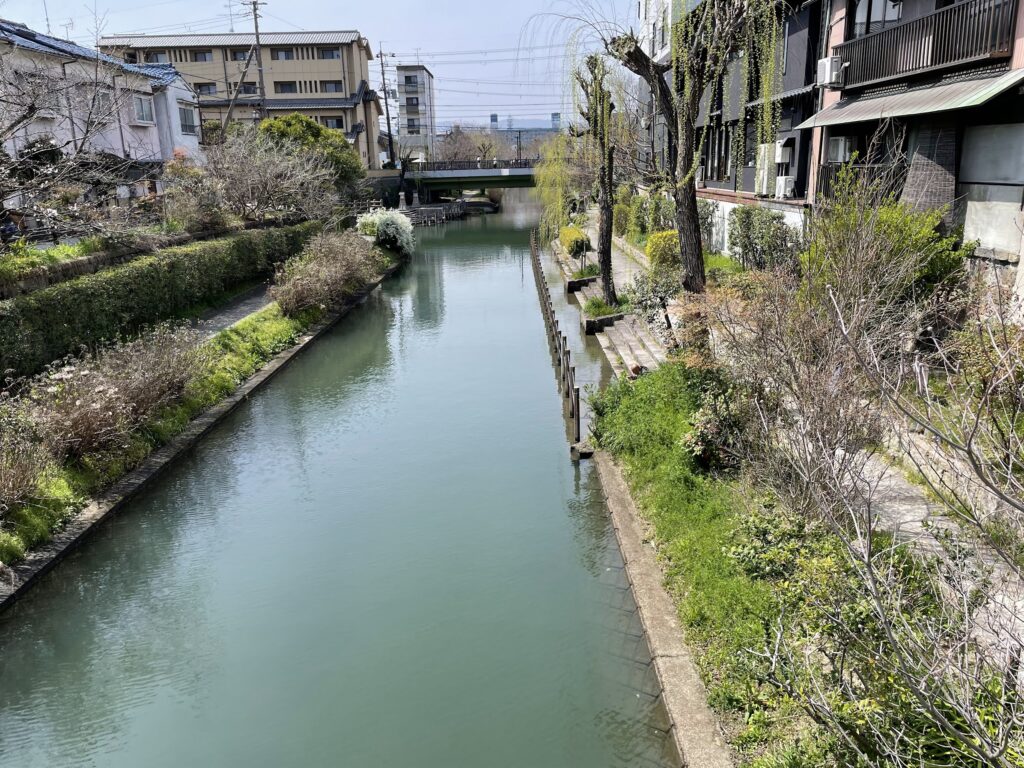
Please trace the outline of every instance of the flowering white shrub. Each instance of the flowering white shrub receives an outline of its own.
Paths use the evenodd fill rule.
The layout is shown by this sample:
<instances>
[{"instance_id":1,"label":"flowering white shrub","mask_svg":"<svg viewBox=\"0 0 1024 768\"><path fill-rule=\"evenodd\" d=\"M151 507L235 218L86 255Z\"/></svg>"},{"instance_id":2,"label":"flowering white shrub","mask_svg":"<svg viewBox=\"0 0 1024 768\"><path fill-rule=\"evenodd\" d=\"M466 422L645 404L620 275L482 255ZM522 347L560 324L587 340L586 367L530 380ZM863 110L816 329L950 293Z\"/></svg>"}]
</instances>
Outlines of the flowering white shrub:
<instances>
[{"instance_id":1,"label":"flowering white shrub","mask_svg":"<svg viewBox=\"0 0 1024 768\"><path fill-rule=\"evenodd\" d=\"M356 223L356 229L360 234L374 236L376 244L410 256L415 248L415 239L411 221L406 215L394 210L380 208L358 216Z\"/></svg>"},{"instance_id":2,"label":"flowering white shrub","mask_svg":"<svg viewBox=\"0 0 1024 768\"><path fill-rule=\"evenodd\" d=\"M413 226L411 220L405 215L396 211L384 211L377 221L375 240L376 244L407 256L412 254L415 249L415 237L413 233Z\"/></svg>"}]
</instances>

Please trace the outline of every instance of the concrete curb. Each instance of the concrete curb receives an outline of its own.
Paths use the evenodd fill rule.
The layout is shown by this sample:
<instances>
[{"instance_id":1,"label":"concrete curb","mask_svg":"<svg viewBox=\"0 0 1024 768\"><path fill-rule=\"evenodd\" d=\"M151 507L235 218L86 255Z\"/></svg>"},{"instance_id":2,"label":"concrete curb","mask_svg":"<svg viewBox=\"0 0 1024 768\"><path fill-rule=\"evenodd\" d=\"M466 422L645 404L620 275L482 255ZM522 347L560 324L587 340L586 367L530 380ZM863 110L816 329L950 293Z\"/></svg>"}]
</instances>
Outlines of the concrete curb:
<instances>
[{"instance_id":1,"label":"concrete curb","mask_svg":"<svg viewBox=\"0 0 1024 768\"><path fill-rule=\"evenodd\" d=\"M224 400L208 409L191 421L184 431L150 454L141 464L117 481L101 495L90 502L44 545L30 552L23 561L9 568L14 578L0 585L0 613L7 609L45 574L71 553L104 520L120 511L127 502L148 486L170 466L195 446L201 438L256 391L292 362L295 358L363 301L387 278L403 265L400 261L387 270L340 311L308 329L295 344L279 353Z\"/></svg>"},{"instance_id":2,"label":"concrete curb","mask_svg":"<svg viewBox=\"0 0 1024 768\"><path fill-rule=\"evenodd\" d=\"M597 450L594 457L617 539L662 690L662 696L671 724L672 735L684 765L696 768L732 768L733 762L717 718L708 706L706 692L684 636L674 602L663 586L664 575L657 561L655 548L648 543L650 539L620 468L609 454Z\"/></svg>"}]
</instances>

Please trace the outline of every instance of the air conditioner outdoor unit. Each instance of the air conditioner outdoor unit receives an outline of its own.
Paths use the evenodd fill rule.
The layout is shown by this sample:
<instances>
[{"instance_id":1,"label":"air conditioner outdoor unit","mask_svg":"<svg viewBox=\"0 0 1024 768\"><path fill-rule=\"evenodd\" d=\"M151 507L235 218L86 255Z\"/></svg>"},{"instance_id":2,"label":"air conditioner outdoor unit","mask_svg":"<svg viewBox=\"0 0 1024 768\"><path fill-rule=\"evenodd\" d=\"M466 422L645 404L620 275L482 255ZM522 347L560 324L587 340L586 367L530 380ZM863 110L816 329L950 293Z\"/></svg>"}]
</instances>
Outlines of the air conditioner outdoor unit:
<instances>
[{"instance_id":1,"label":"air conditioner outdoor unit","mask_svg":"<svg viewBox=\"0 0 1024 768\"><path fill-rule=\"evenodd\" d=\"M772 195L774 188L774 182L776 175L776 168L774 160L775 154L775 143L767 143L758 145L755 175L755 195L765 197Z\"/></svg>"},{"instance_id":2,"label":"air conditioner outdoor unit","mask_svg":"<svg viewBox=\"0 0 1024 768\"><path fill-rule=\"evenodd\" d=\"M695 180L697 188L703 188L706 186L705 179L705 168L704 164L697 167L695 175Z\"/></svg>"},{"instance_id":3,"label":"air conditioner outdoor unit","mask_svg":"<svg viewBox=\"0 0 1024 768\"><path fill-rule=\"evenodd\" d=\"M841 57L837 56L830 56L818 60L817 69L817 77L816 84L828 88L841 88L843 77L843 65Z\"/></svg>"},{"instance_id":4,"label":"air conditioner outdoor unit","mask_svg":"<svg viewBox=\"0 0 1024 768\"><path fill-rule=\"evenodd\" d=\"M775 197L778 199L788 199L795 196L795 176L781 176L776 178Z\"/></svg>"},{"instance_id":5,"label":"air conditioner outdoor unit","mask_svg":"<svg viewBox=\"0 0 1024 768\"><path fill-rule=\"evenodd\" d=\"M786 144L786 140L777 140L775 144L775 164L789 164L792 160L792 147Z\"/></svg>"},{"instance_id":6,"label":"air conditioner outdoor unit","mask_svg":"<svg viewBox=\"0 0 1024 768\"><path fill-rule=\"evenodd\" d=\"M830 137L828 145L828 161L831 163L845 163L850 161L853 153L853 138L846 136L841 136L837 137Z\"/></svg>"}]
</instances>

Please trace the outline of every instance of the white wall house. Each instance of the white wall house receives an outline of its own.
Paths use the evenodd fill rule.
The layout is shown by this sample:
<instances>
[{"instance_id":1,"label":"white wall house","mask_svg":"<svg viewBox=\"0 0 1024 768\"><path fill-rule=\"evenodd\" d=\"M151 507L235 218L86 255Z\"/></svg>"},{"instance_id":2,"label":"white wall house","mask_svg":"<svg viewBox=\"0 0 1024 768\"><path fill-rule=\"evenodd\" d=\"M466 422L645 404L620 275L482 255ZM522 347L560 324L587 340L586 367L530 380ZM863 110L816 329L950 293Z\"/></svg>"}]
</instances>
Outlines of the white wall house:
<instances>
[{"instance_id":1,"label":"white wall house","mask_svg":"<svg viewBox=\"0 0 1024 768\"><path fill-rule=\"evenodd\" d=\"M31 144L45 138L65 153L98 153L124 162L126 181L118 190L119 196L133 196L158 190L156 180L164 163L177 152L202 162L197 97L171 65L134 65L67 41L30 30L22 25L0 20L0 95L0 137L5 153L15 158Z\"/></svg>"}]
</instances>

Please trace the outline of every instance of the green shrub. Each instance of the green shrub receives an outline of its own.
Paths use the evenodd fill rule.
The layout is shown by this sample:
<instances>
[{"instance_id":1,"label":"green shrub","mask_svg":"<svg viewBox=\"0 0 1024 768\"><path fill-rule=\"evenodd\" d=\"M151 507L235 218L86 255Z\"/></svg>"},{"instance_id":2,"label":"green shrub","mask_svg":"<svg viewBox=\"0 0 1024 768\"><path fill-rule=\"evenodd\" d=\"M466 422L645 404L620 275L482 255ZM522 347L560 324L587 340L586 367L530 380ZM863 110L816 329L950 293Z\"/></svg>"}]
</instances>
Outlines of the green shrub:
<instances>
[{"instance_id":1,"label":"green shrub","mask_svg":"<svg viewBox=\"0 0 1024 768\"><path fill-rule=\"evenodd\" d=\"M622 306L616 306L608 304L602 297L592 297L584 303L583 308L584 314L592 318L604 317L622 312Z\"/></svg>"},{"instance_id":2,"label":"green shrub","mask_svg":"<svg viewBox=\"0 0 1024 768\"><path fill-rule=\"evenodd\" d=\"M797 243L796 233L787 225L781 212L761 207L739 205L730 213L728 227L730 246L733 253L744 267L762 269L793 264L796 255Z\"/></svg>"},{"instance_id":3,"label":"green shrub","mask_svg":"<svg viewBox=\"0 0 1024 768\"><path fill-rule=\"evenodd\" d=\"M591 263L571 274L572 279L582 279L592 277L596 277L600 275L600 268L598 264L594 263Z\"/></svg>"},{"instance_id":4,"label":"green shrub","mask_svg":"<svg viewBox=\"0 0 1024 768\"><path fill-rule=\"evenodd\" d=\"M703 245L706 250L709 246L707 245L714 239L714 219L718 211L719 206L716 201L697 197L697 204L699 227Z\"/></svg>"},{"instance_id":5,"label":"green shrub","mask_svg":"<svg viewBox=\"0 0 1024 768\"><path fill-rule=\"evenodd\" d=\"M630 210L628 204L622 203L616 203L613 208L613 231L615 235L621 237L626 234L628 227Z\"/></svg>"},{"instance_id":6,"label":"green shrub","mask_svg":"<svg viewBox=\"0 0 1024 768\"><path fill-rule=\"evenodd\" d=\"M146 325L184 314L188 309L214 300L242 285L269 277L277 264L298 253L317 227L309 223L295 226L246 232L228 237L169 248L119 266L88 275L0 303L0 371L8 371L17 376L34 373L52 361L85 347L135 332Z\"/></svg>"},{"instance_id":7,"label":"green shrub","mask_svg":"<svg viewBox=\"0 0 1024 768\"><path fill-rule=\"evenodd\" d=\"M638 241L645 237L648 231L648 219L647 208L648 198L641 195L637 195L629 202L629 208L627 228L627 234L633 241Z\"/></svg>"},{"instance_id":8,"label":"green shrub","mask_svg":"<svg viewBox=\"0 0 1024 768\"><path fill-rule=\"evenodd\" d=\"M648 218L646 230L649 233L674 229L676 225L675 220L675 203L672 198L661 192L651 192L647 206L647 214Z\"/></svg>"},{"instance_id":9,"label":"green shrub","mask_svg":"<svg viewBox=\"0 0 1024 768\"><path fill-rule=\"evenodd\" d=\"M646 246L646 254L652 268L657 269L680 266L681 261L679 236L677 231L671 230L650 233Z\"/></svg>"},{"instance_id":10,"label":"green shrub","mask_svg":"<svg viewBox=\"0 0 1024 768\"><path fill-rule=\"evenodd\" d=\"M573 226L568 226L561 229L559 235L559 240L562 246L570 256L577 258L582 258L591 247L591 243L587 234L577 227Z\"/></svg>"}]
</instances>

